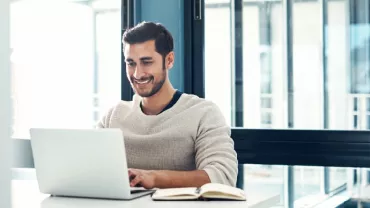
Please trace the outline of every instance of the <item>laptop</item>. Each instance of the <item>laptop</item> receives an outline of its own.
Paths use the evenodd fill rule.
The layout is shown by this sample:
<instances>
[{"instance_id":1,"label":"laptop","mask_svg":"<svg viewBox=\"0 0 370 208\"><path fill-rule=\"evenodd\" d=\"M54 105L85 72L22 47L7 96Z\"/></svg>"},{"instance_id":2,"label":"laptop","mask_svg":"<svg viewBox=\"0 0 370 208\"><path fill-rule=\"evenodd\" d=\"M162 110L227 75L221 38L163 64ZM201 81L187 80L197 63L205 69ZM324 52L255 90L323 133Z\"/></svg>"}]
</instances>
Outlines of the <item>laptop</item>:
<instances>
[{"instance_id":1,"label":"laptop","mask_svg":"<svg viewBox=\"0 0 370 208\"><path fill-rule=\"evenodd\" d=\"M147 190L143 188L131 188L129 184L129 178L123 134L120 129L52 129L32 128L30 130L32 151L34 159L34 164L40 192L54 196L84 197L90 198L120 199L124 200L132 199L153 193L155 190Z\"/></svg>"}]
</instances>

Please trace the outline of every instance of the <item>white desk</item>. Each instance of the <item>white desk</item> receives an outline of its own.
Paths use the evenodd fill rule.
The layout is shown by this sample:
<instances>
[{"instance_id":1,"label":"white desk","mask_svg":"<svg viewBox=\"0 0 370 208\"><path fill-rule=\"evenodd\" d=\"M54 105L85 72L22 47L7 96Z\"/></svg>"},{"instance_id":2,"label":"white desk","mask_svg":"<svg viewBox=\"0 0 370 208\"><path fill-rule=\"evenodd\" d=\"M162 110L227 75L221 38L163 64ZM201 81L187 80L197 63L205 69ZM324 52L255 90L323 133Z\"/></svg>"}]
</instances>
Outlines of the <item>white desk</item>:
<instances>
[{"instance_id":1,"label":"white desk","mask_svg":"<svg viewBox=\"0 0 370 208\"><path fill-rule=\"evenodd\" d=\"M121 207L130 208L145 207L176 208L189 207L196 208L201 207L228 208L232 207L239 208L269 208L280 202L280 195L267 196L256 195L252 193L247 194L247 201L152 201L151 196L146 196L132 200L127 201L123 200L110 200L92 199L78 198L56 197L49 197L49 195L42 194L39 192L37 182L32 180L12 180L12 198L13 208L112 208Z\"/></svg>"}]
</instances>

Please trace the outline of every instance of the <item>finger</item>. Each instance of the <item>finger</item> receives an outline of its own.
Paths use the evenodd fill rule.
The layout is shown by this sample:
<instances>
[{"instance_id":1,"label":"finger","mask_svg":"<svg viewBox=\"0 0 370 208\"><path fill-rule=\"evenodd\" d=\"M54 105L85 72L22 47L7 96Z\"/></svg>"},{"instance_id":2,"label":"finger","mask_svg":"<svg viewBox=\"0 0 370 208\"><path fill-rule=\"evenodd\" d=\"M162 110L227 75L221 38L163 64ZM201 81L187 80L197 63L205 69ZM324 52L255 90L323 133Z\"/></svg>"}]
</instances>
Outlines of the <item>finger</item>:
<instances>
[{"instance_id":1,"label":"finger","mask_svg":"<svg viewBox=\"0 0 370 208\"><path fill-rule=\"evenodd\" d=\"M141 171L139 169L135 169L132 168L128 169L128 172L131 173L138 173Z\"/></svg>"},{"instance_id":2,"label":"finger","mask_svg":"<svg viewBox=\"0 0 370 208\"><path fill-rule=\"evenodd\" d=\"M133 171L132 170L128 170L128 174L130 178L131 177L135 175Z\"/></svg>"},{"instance_id":3,"label":"finger","mask_svg":"<svg viewBox=\"0 0 370 208\"><path fill-rule=\"evenodd\" d=\"M134 169L129 169L128 171L129 177L133 177L140 174L140 172L138 170Z\"/></svg>"},{"instance_id":4,"label":"finger","mask_svg":"<svg viewBox=\"0 0 370 208\"><path fill-rule=\"evenodd\" d=\"M138 175L130 182L130 186L133 187L134 187L141 183L143 179L143 176L142 175Z\"/></svg>"}]
</instances>

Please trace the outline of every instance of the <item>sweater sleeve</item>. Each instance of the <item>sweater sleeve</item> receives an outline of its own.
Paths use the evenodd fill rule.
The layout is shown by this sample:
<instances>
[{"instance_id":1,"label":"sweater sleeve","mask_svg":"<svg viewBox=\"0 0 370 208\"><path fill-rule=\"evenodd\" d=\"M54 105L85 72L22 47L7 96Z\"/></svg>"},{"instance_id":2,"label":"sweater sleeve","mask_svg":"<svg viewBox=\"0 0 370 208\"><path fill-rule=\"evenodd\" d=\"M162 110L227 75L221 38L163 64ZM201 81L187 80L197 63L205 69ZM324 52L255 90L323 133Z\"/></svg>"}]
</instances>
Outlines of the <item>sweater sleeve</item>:
<instances>
[{"instance_id":1,"label":"sweater sleeve","mask_svg":"<svg viewBox=\"0 0 370 208\"><path fill-rule=\"evenodd\" d=\"M215 104L212 104L202 109L206 111L201 120L199 125L197 137L195 141L195 157L197 169L206 171L212 183L219 183L232 186L236 186L236 182L238 170L238 164L236 151L234 149L234 142L231 137L231 132L230 128L226 123L225 119L219 109Z\"/></svg>"},{"instance_id":2,"label":"sweater sleeve","mask_svg":"<svg viewBox=\"0 0 370 208\"><path fill-rule=\"evenodd\" d=\"M114 107L113 107L109 109L102 117L99 121L96 126L96 128L109 128L111 118Z\"/></svg>"}]
</instances>

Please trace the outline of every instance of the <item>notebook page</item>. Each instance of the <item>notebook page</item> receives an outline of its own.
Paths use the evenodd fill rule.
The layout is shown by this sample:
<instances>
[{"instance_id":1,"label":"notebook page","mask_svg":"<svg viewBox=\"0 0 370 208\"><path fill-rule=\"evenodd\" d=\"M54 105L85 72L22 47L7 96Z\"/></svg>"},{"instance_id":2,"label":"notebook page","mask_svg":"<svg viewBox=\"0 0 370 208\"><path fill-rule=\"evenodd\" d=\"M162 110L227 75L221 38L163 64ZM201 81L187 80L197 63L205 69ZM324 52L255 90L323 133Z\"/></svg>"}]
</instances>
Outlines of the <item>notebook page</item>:
<instances>
[{"instance_id":1,"label":"notebook page","mask_svg":"<svg viewBox=\"0 0 370 208\"><path fill-rule=\"evenodd\" d=\"M196 194L196 188L169 188L167 189L160 189L156 190L155 195L156 197L160 197L177 196L189 195L192 196L196 196L199 194Z\"/></svg>"}]
</instances>

